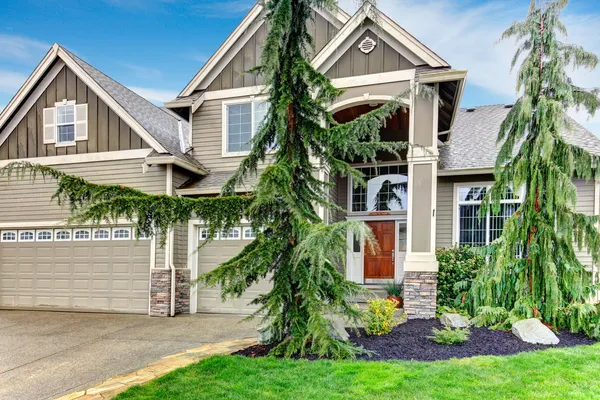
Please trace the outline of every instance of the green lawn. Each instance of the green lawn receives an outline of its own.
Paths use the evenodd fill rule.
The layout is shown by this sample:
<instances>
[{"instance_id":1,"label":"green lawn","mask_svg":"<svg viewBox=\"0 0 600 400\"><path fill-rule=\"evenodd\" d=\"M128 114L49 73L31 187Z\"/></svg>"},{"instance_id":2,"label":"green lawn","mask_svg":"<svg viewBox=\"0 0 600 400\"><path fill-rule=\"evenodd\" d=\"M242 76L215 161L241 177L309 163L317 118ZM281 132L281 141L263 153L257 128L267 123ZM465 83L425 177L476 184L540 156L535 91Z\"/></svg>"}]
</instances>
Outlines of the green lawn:
<instances>
[{"instance_id":1,"label":"green lawn","mask_svg":"<svg viewBox=\"0 0 600 400\"><path fill-rule=\"evenodd\" d=\"M144 386L133 388L121 394L117 399L313 399L321 400L340 399L486 399L589 399L600 398L600 343L592 346L550 350L505 357L484 357L436 362L342 362L321 361L317 362L284 360L270 358L256 359L228 356L217 356L176 371Z\"/></svg>"}]
</instances>

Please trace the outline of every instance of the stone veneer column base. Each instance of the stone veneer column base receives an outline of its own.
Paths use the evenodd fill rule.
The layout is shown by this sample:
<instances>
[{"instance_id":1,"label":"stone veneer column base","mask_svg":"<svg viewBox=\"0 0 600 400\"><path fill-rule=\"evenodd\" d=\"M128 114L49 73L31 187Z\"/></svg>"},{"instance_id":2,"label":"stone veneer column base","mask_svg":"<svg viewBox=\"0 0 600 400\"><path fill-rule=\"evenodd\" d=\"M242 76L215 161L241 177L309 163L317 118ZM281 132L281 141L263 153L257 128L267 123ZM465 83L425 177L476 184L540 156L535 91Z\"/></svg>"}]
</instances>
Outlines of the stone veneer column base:
<instances>
[{"instance_id":1,"label":"stone veneer column base","mask_svg":"<svg viewBox=\"0 0 600 400\"><path fill-rule=\"evenodd\" d=\"M151 269L150 308L150 316L155 316L166 317L170 316L171 300L171 269ZM175 269L176 276L175 309L175 314L184 313L189 313L190 309L190 287L189 282L191 273L189 269Z\"/></svg>"},{"instance_id":2,"label":"stone veneer column base","mask_svg":"<svg viewBox=\"0 0 600 400\"><path fill-rule=\"evenodd\" d=\"M430 319L435 318L436 312L437 288L437 272L432 272L406 271L404 278L404 309L407 314L409 319Z\"/></svg>"}]
</instances>

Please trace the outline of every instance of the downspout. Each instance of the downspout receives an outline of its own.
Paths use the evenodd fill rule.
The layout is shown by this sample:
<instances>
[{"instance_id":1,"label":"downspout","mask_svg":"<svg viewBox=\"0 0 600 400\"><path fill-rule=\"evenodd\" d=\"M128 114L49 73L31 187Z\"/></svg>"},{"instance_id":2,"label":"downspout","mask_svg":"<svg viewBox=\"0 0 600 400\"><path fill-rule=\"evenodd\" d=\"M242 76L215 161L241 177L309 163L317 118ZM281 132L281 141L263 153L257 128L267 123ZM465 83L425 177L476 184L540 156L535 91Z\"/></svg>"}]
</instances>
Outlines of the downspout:
<instances>
[{"instance_id":1,"label":"downspout","mask_svg":"<svg viewBox=\"0 0 600 400\"><path fill-rule=\"evenodd\" d=\"M173 229L170 229L169 233L166 240L165 253L165 267L171 269L171 288L170 311L170 315L172 318L175 314L176 273L176 269L173 262L173 255L174 233ZM172 197L173 193L173 164L166 164L167 171L166 186L166 194Z\"/></svg>"}]
</instances>

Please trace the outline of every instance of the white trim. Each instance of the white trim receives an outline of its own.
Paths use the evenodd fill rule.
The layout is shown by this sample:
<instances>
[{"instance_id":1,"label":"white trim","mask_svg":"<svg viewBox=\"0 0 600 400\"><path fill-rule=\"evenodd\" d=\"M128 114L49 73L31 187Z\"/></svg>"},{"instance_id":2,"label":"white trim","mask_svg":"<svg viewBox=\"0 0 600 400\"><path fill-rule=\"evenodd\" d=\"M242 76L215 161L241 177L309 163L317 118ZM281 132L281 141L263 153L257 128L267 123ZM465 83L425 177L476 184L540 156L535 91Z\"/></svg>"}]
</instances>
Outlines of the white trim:
<instances>
[{"instance_id":1,"label":"white trim","mask_svg":"<svg viewBox=\"0 0 600 400\"><path fill-rule=\"evenodd\" d=\"M0 242L17 242L18 240L18 232L14 230L10 230L4 231L4 230L0 232ZM4 237L5 234L10 234L14 235L14 240L6 240Z\"/></svg>"},{"instance_id":2,"label":"white trim","mask_svg":"<svg viewBox=\"0 0 600 400\"><path fill-rule=\"evenodd\" d=\"M18 231L18 241L21 242L35 242L36 236L36 234L34 230L22 230ZM29 239L23 240L21 237L22 234L27 234L25 233L29 233L32 235L31 239Z\"/></svg>"},{"instance_id":3,"label":"white trim","mask_svg":"<svg viewBox=\"0 0 600 400\"><path fill-rule=\"evenodd\" d=\"M213 55L209 59L200 70L185 87L179 95L178 97L183 97L191 95L194 91L207 77L210 73L227 53L246 32L258 17L263 9L261 2L258 2L249 12L242 21Z\"/></svg>"},{"instance_id":4,"label":"white trim","mask_svg":"<svg viewBox=\"0 0 600 400\"><path fill-rule=\"evenodd\" d=\"M73 241L91 241L92 239L91 229L89 228L77 228L73 230ZM79 233L80 232L85 232L89 235L88 236L87 238L77 238L77 233Z\"/></svg>"},{"instance_id":5,"label":"white trim","mask_svg":"<svg viewBox=\"0 0 600 400\"><path fill-rule=\"evenodd\" d=\"M112 240L117 241L131 240L132 238L132 232L131 227L117 227L112 229L112 233L111 238ZM116 235L121 233L122 232L127 232L127 237L116 237Z\"/></svg>"},{"instance_id":6,"label":"white trim","mask_svg":"<svg viewBox=\"0 0 600 400\"><path fill-rule=\"evenodd\" d=\"M66 64L59 60L51 70L47 74L35 89L28 97L19 110L13 117L10 122L0 133L0 146L4 143L10 134L22 120L62 69ZM0 114L0 126L2 126L10 117L15 108L22 100L27 92L28 93L39 78L38 76L34 81L30 81L38 72L37 68L34 72L13 98L11 102ZM38 67L45 63L45 59Z\"/></svg>"},{"instance_id":7,"label":"white trim","mask_svg":"<svg viewBox=\"0 0 600 400\"><path fill-rule=\"evenodd\" d=\"M381 73L364 75L347 77L343 78L332 79L331 82L336 88L349 88L397 82L409 81L415 78L416 69L412 69Z\"/></svg>"},{"instance_id":8,"label":"white trim","mask_svg":"<svg viewBox=\"0 0 600 400\"><path fill-rule=\"evenodd\" d=\"M53 240L53 230L49 229L38 229L40 230L36 230L36 242L52 242ZM39 235L42 233L47 233L49 234L49 238L45 239L40 239Z\"/></svg>"},{"instance_id":9,"label":"white trim","mask_svg":"<svg viewBox=\"0 0 600 400\"><path fill-rule=\"evenodd\" d=\"M395 97L390 95L371 95L368 93L366 93L361 96L355 97L337 102L328 107L328 112L334 113L350 107L355 106L374 103L383 103L391 101L395 99ZM399 100L409 107L410 103L410 99L403 98Z\"/></svg>"},{"instance_id":10,"label":"white trim","mask_svg":"<svg viewBox=\"0 0 600 400\"><path fill-rule=\"evenodd\" d=\"M207 101L240 97L261 96L265 95L266 86L261 85L259 86L254 86L238 88L218 90L206 92L197 100ZM195 112L197 108L196 106L193 112ZM194 106L197 104L195 101Z\"/></svg>"},{"instance_id":11,"label":"white trim","mask_svg":"<svg viewBox=\"0 0 600 400\"><path fill-rule=\"evenodd\" d=\"M42 229L46 228L48 229L64 227L68 222L65 220L52 220L48 221L38 221L16 222L6 222L0 223L0 229L7 229L11 230L18 229L37 228ZM133 223L128 220L123 218L119 218L113 226L127 225L131 225ZM84 224L83 227L93 227L95 224Z\"/></svg>"},{"instance_id":12,"label":"white trim","mask_svg":"<svg viewBox=\"0 0 600 400\"><path fill-rule=\"evenodd\" d=\"M91 237L92 241L107 241L111 240L112 236L111 232L111 228L106 227L103 227L99 228L95 228L92 230L92 234ZM105 231L108 233L108 237L104 238L98 238L96 237L96 233L100 231Z\"/></svg>"},{"instance_id":13,"label":"white trim","mask_svg":"<svg viewBox=\"0 0 600 400\"><path fill-rule=\"evenodd\" d=\"M144 165L148 166L153 165L175 165L187 170L195 173L199 175L206 175L207 171L190 163L183 160L181 158L170 155L162 155L160 156L156 156L150 157L145 159Z\"/></svg>"},{"instance_id":14,"label":"white trim","mask_svg":"<svg viewBox=\"0 0 600 400\"><path fill-rule=\"evenodd\" d=\"M61 228L59 228L54 230L54 240L55 242L66 241L72 241L72 237L73 237L71 229ZM57 237L60 232L67 232L69 233L68 237L69 235L68 239L61 239Z\"/></svg>"},{"instance_id":15,"label":"white trim","mask_svg":"<svg viewBox=\"0 0 600 400\"><path fill-rule=\"evenodd\" d=\"M419 82L423 84L430 83L436 83L452 81L460 81L466 79L468 70L452 70L448 71L435 72L419 75Z\"/></svg>"},{"instance_id":16,"label":"white trim","mask_svg":"<svg viewBox=\"0 0 600 400\"><path fill-rule=\"evenodd\" d=\"M443 170L438 170L438 176L456 176L473 175L490 174L494 174L494 168L463 168L465 169Z\"/></svg>"},{"instance_id":17,"label":"white trim","mask_svg":"<svg viewBox=\"0 0 600 400\"><path fill-rule=\"evenodd\" d=\"M92 153L68 155L18 159L4 160L0 160L0 168L14 162L30 162L48 166L55 165L60 165L109 161L136 159L145 159L152 151L152 149L138 149L136 150L127 150L108 152Z\"/></svg>"}]
</instances>

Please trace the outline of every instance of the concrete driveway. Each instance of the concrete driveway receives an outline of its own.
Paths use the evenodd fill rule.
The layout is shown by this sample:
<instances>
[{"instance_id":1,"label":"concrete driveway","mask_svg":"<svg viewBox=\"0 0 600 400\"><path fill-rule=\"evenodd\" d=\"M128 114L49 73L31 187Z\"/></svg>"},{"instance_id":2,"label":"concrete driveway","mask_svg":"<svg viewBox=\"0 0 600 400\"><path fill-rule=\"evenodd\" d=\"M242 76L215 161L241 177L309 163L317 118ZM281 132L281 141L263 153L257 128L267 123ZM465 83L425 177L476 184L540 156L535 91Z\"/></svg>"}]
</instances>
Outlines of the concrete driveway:
<instances>
[{"instance_id":1,"label":"concrete driveway","mask_svg":"<svg viewBox=\"0 0 600 400\"><path fill-rule=\"evenodd\" d=\"M164 356L205 344L255 336L256 322L239 322L243 317L236 316L199 314L178 316L174 318L157 318L136 315L19 311L0 310L0 400L50 399L92 386L110 377L139 369Z\"/></svg>"}]
</instances>

